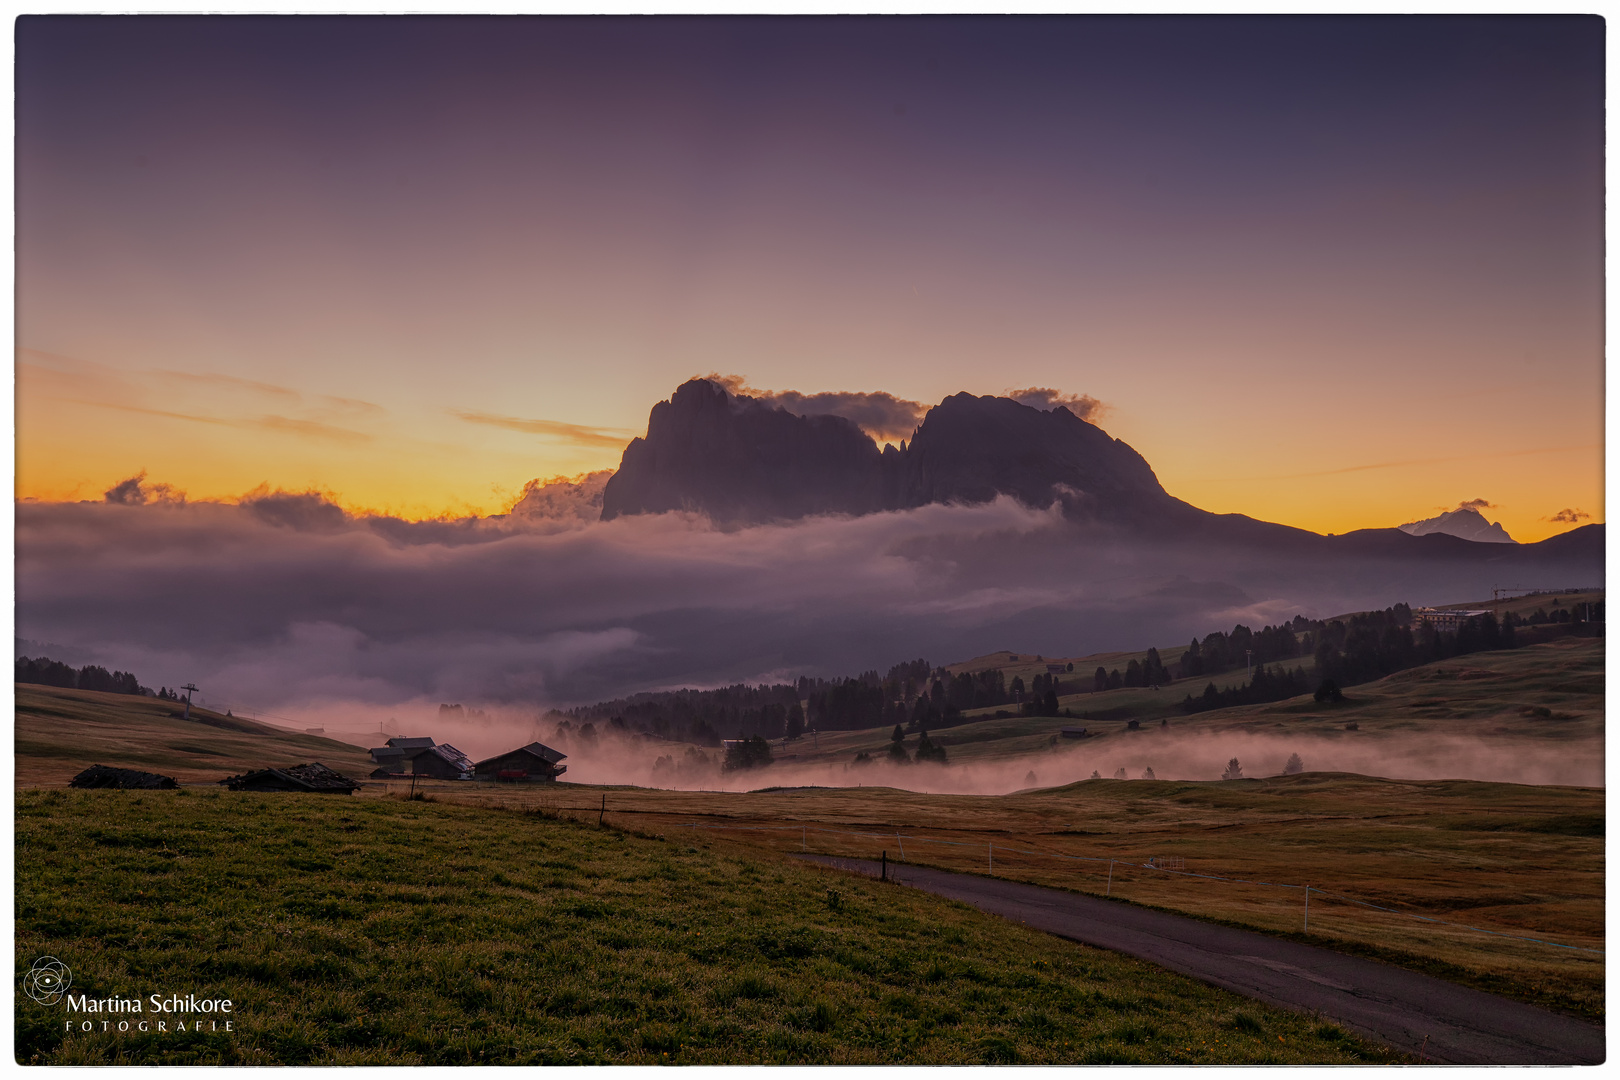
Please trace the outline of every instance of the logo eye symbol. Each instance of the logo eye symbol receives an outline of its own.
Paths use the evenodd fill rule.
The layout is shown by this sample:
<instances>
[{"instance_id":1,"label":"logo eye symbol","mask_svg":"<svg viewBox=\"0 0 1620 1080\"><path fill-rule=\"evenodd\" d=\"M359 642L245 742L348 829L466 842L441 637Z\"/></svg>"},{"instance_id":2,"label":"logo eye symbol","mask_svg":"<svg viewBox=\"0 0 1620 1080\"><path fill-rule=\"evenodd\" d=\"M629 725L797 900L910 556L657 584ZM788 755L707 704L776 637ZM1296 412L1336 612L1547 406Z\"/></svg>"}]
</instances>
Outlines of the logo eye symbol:
<instances>
[{"instance_id":1,"label":"logo eye symbol","mask_svg":"<svg viewBox=\"0 0 1620 1080\"><path fill-rule=\"evenodd\" d=\"M35 961L31 969L24 977L24 991L35 1001L46 1006L56 1004L70 987L72 980L70 969L56 957L46 956Z\"/></svg>"}]
</instances>

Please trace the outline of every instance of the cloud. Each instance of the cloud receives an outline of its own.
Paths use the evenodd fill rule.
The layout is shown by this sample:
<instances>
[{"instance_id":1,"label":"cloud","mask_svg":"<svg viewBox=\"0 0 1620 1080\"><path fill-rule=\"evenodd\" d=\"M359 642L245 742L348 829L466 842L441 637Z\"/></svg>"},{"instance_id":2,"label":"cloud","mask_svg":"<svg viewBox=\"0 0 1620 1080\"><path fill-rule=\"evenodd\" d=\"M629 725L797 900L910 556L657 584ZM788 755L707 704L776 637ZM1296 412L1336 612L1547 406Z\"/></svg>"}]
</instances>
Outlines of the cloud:
<instances>
[{"instance_id":1,"label":"cloud","mask_svg":"<svg viewBox=\"0 0 1620 1080\"><path fill-rule=\"evenodd\" d=\"M918 402L902 399L886 392L827 392L806 394L795 391L766 391L748 387L743 376L711 374L704 377L735 396L747 397L800 416L835 415L850 420L880 443L909 438L926 413L928 406Z\"/></svg>"},{"instance_id":2,"label":"cloud","mask_svg":"<svg viewBox=\"0 0 1620 1080\"><path fill-rule=\"evenodd\" d=\"M1455 509L1458 510L1466 510L1471 509L1477 511L1496 508L1496 505L1483 498L1477 498L1460 502Z\"/></svg>"},{"instance_id":3,"label":"cloud","mask_svg":"<svg viewBox=\"0 0 1620 1080\"><path fill-rule=\"evenodd\" d=\"M275 415L266 415L243 423L279 433L330 440L350 444L372 442L372 435L317 421L293 418Z\"/></svg>"},{"instance_id":4,"label":"cloud","mask_svg":"<svg viewBox=\"0 0 1620 1080\"><path fill-rule=\"evenodd\" d=\"M158 369L152 373L165 379L206 388L248 392L297 402L303 398L297 390L273 384L214 373L195 373Z\"/></svg>"},{"instance_id":5,"label":"cloud","mask_svg":"<svg viewBox=\"0 0 1620 1080\"><path fill-rule=\"evenodd\" d=\"M143 471L118 483L104 493L103 500L108 504L130 506L137 506L155 503L170 505L183 505L187 502L185 493L177 490L167 483L145 484L146 472Z\"/></svg>"},{"instance_id":6,"label":"cloud","mask_svg":"<svg viewBox=\"0 0 1620 1080\"><path fill-rule=\"evenodd\" d=\"M508 513L514 519L530 524L544 521L565 524L582 524L600 520L605 487L615 470L601 470L570 477L560 476L529 481Z\"/></svg>"},{"instance_id":7,"label":"cloud","mask_svg":"<svg viewBox=\"0 0 1620 1080\"><path fill-rule=\"evenodd\" d=\"M801 416L836 415L852 421L879 442L896 442L910 437L927 413L929 405L901 398L886 392L827 392L807 394L796 391L768 391L750 387L743 376L711 373L703 377L735 396L747 397ZM1024 404L1047 412L1062 405L1081 419L1093 420L1106 412L1107 406L1088 395L1070 395L1048 388L1031 387L1023 390L1009 390L1003 395Z\"/></svg>"},{"instance_id":8,"label":"cloud","mask_svg":"<svg viewBox=\"0 0 1620 1080\"><path fill-rule=\"evenodd\" d=\"M1583 520L1590 520L1592 515L1578 509L1566 508L1544 520L1562 523L1576 524Z\"/></svg>"},{"instance_id":9,"label":"cloud","mask_svg":"<svg viewBox=\"0 0 1620 1080\"><path fill-rule=\"evenodd\" d=\"M696 513L631 516L604 523L579 515L562 525L547 513L415 522L379 515L345 513L321 493L254 491L235 504L153 500L160 487L138 476L112 488L104 503L16 502L16 634L94 654L155 686L197 681L218 696L286 714L300 705L341 700L385 705L419 699L502 702L527 709L601 700L660 686L729 684L787 672L839 676L922 656L941 664L1004 649L1058 656L1172 644L1241 622L1255 627L1298 613L1318 617L1392 604L1450 603L1488 594L1495 564L1457 564L1251 551L1084 526L1005 498L974 506L932 506L852 518L830 517L748 528L718 529ZM588 498L601 474L533 484L523 499ZM1570 579L1569 564L1525 564L1515 581L1528 587L1559 587Z\"/></svg>"},{"instance_id":10,"label":"cloud","mask_svg":"<svg viewBox=\"0 0 1620 1080\"><path fill-rule=\"evenodd\" d=\"M79 404L128 412L220 426L235 426L235 422L217 417L190 414L117 403L78 399L63 399L75 404Z\"/></svg>"},{"instance_id":11,"label":"cloud","mask_svg":"<svg viewBox=\"0 0 1620 1080\"><path fill-rule=\"evenodd\" d=\"M451 414L467 422L549 437L581 446L623 448L636 434L628 429L592 427L556 421L503 416L476 411L452 408L448 410Z\"/></svg>"},{"instance_id":12,"label":"cloud","mask_svg":"<svg viewBox=\"0 0 1620 1080\"><path fill-rule=\"evenodd\" d=\"M1107 412L1108 406L1089 395L1071 395L1055 389L1039 387L1030 387L1020 390L1006 390L1003 395L1022 404L1045 411L1051 411L1059 406L1063 407L1080 419L1094 422Z\"/></svg>"}]
</instances>

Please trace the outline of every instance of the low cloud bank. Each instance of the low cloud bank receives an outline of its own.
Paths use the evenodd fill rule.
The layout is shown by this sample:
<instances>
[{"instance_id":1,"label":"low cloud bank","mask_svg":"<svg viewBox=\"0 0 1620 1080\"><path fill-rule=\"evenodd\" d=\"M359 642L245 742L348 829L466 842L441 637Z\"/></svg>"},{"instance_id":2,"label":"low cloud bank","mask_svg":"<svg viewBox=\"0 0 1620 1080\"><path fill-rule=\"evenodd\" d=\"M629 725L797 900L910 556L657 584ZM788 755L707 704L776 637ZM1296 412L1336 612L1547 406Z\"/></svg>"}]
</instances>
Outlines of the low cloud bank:
<instances>
[{"instance_id":1,"label":"low cloud bank","mask_svg":"<svg viewBox=\"0 0 1620 1080\"><path fill-rule=\"evenodd\" d=\"M361 704L314 706L303 714L324 724L328 734L372 732L434 737L480 760L537 740L566 753L566 781L672 789L747 791L769 786L883 786L928 793L998 795L1029 788L1050 788L1092 778L1114 779L1122 769L1129 781L1155 780L1219 781L1232 758L1238 758L1244 778L1260 779L1282 775L1291 755L1298 755L1307 771L1352 773L1410 780L1466 779L1511 783L1602 787L1605 782L1601 739L1568 742L1486 734L1476 737L1409 733L1331 732L1182 731L1174 727L1085 740L1064 740L1035 753L983 763L889 764L882 733L875 734L871 762L798 760L812 752L810 738L775 749L777 760L768 767L727 773L721 768L725 752L618 732L602 723L583 736L576 725L563 733L537 709L491 706L477 717L440 716L436 703L422 700L387 709ZM932 734L949 752L951 731L944 728Z\"/></svg>"},{"instance_id":2,"label":"low cloud bank","mask_svg":"<svg viewBox=\"0 0 1620 1080\"><path fill-rule=\"evenodd\" d=\"M1060 656L1170 644L1241 622L1256 627L1300 614L1317 617L1390 604L1453 602L1489 595L1493 566L1373 558L1319 558L1163 541L1077 524L1006 498L971 507L938 505L853 518L827 517L742 529L717 529L701 516L677 513L594 521L585 513L519 513L539 485L506 517L422 522L347 513L318 495L256 491L234 505L163 500L16 504L17 635L63 645L157 686L195 681L215 698L276 714L335 700L385 707L414 700L540 706L585 703L650 689L851 674L921 656L942 664L1005 649ZM1518 571L1525 586L1564 587L1565 569ZM593 478L575 478L569 498L589 504Z\"/></svg>"}]
</instances>

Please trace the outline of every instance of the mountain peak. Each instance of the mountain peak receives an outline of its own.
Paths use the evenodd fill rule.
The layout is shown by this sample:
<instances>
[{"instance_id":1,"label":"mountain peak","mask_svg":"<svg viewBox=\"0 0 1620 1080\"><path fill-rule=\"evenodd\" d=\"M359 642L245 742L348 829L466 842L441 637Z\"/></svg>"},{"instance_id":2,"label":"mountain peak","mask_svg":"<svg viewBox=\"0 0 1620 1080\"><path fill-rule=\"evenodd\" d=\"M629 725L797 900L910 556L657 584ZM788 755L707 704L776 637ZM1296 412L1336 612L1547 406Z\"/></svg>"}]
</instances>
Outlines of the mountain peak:
<instances>
[{"instance_id":1,"label":"mountain peak","mask_svg":"<svg viewBox=\"0 0 1620 1080\"><path fill-rule=\"evenodd\" d=\"M602 518L685 509L705 512L717 521L748 522L799 518L822 513L861 514L947 502L982 503L1004 494L1041 509L1062 498L1067 512L1089 516L1133 515L1146 508L1171 501L1142 455L1060 405L1046 411L1003 397L955 393L929 410L909 441L882 449L853 421L834 415L799 415L747 395L734 395L710 379L693 379L652 408L646 437L633 440L603 494Z\"/></svg>"},{"instance_id":2,"label":"mountain peak","mask_svg":"<svg viewBox=\"0 0 1620 1080\"><path fill-rule=\"evenodd\" d=\"M1429 519L1404 524L1398 527L1402 531L1419 536L1434 533L1443 533L1476 542L1517 544L1500 524L1487 521L1474 507L1465 506Z\"/></svg>"}]
</instances>

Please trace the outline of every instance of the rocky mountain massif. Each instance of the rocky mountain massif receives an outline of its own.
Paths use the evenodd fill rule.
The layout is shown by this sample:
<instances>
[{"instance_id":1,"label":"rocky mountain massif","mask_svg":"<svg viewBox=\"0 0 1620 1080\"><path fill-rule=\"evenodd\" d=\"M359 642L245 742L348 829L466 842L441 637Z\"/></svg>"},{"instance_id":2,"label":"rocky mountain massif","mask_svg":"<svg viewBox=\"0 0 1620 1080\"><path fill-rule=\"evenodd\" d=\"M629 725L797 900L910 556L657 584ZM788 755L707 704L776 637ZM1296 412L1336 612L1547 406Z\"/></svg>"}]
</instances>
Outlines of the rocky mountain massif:
<instances>
[{"instance_id":1,"label":"rocky mountain massif","mask_svg":"<svg viewBox=\"0 0 1620 1080\"><path fill-rule=\"evenodd\" d=\"M1037 509L1059 502L1070 521L1108 524L1158 542L1189 542L1309 556L1349 555L1398 559L1574 563L1601 576L1604 527L1590 525L1535 544L1520 545L1471 509L1457 510L1432 522L1328 536L1235 514L1215 515L1169 495L1139 452L1060 406L1046 411L1005 398L956 393L928 411L910 440L882 449L851 420L831 415L801 416L744 395L733 395L709 379L692 379L652 408L646 437L632 440L602 493L601 518L676 510L700 511L722 524L750 524L830 513L856 515L942 503L982 503L1006 493Z\"/></svg>"},{"instance_id":2,"label":"rocky mountain massif","mask_svg":"<svg viewBox=\"0 0 1620 1080\"><path fill-rule=\"evenodd\" d=\"M1138 518L1189 507L1167 495L1141 454L1060 406L1047 412L1003 398L956 394L930 409L910 440L882 449L853 422L833 415L799 416L746 396L733 395L709 380L694 379L679 387L670 400L653 406L646 438L633 439L603 494L602 518L685 509L704 511L717 521L751 523L829 513L861 514L947 502L980 503L1005 493L1042 509L1059 499L1070 516Z\"/></svg>"},{"instance_id":3,"label":"rocky mountain massif","mask_svg":"<svg viewBox=\"0 0 1620 1080\"><path fill-rule=\"evenodd\" d=\"M1463 507L1435 517L1398 526L1401 531L1418 536L1440 533L1455 536L1475 542L1511 544L1516 542L1499 523L1488 522L1474 507Z\"/></svg>"}]
</instances>

